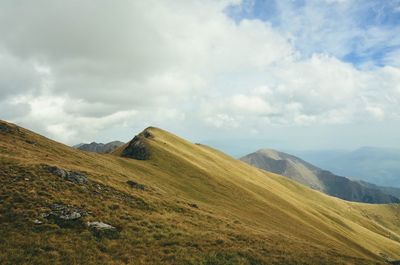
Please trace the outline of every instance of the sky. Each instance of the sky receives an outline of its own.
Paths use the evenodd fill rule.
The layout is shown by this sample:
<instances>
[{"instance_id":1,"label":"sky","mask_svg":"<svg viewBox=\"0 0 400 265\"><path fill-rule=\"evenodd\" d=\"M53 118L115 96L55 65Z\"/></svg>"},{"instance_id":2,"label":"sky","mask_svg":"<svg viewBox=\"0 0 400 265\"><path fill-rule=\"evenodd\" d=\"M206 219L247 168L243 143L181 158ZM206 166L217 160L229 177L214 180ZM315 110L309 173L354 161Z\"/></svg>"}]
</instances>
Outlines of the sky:
<instances>
[{"instance_id":1,"label":"sky","mask_svg":"<svg viewBox=\"0 0 400 265\"><path fill-rule=\"evenodd\" d=\"M0 0L0 119L12 122L69 145L85 142L127 141L148 126L156 126L170 131L195 142L206 143L236 156L266 147L283 150L350 149L368 145L400 148L400 0L394 0L184 0L68 0Z\"/></svg>"}]
</instances>

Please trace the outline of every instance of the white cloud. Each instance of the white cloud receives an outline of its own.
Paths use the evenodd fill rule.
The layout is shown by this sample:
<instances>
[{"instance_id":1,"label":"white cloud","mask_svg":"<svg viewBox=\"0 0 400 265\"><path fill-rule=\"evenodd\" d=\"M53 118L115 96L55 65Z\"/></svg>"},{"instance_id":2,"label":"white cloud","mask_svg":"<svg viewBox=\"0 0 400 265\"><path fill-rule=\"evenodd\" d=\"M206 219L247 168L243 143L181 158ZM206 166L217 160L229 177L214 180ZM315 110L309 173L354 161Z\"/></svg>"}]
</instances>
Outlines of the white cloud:
<instances>
[{"instance_id":1,"label":"white cloud","mask_svg":"<svg viewBox=\"0 0 400 265\"><path fill-rule=\"evenodd\" d=\"M276 66L271 67L265 72L269 75L263 80L264 84L249 90L245 93L235 94L223 100L217 99L207 102L203 107L203 113L208 121L217 112L217 116L229 115L231 120L239 121L245 128L276 125L290 126L295 125L340 124L346 124L354 122L373 120L384 120L387 116L398 117L400 113L398 106L399 100L398 94L400 73L398 68L388 67L367 71L358 70L348 63L344 63L333 57L324 55L314 55L308 60L296 60Z\"/></svg>"},{"instance_id":2,"label":"white cloud","mask_svg":"<svg viewBox=\"0 0 400 265\"><path fill-rule=\"evenodd\" d=\"M345 12L337 17L346 23L331 22L326 13L318 13L318 5L310 5L297 13L286 3L278 1L284 17L291 18L277 29L264 21L244 19L237 23L225 14L224 9L236 1L192 0L150 1L80 1L76 0L63 2L41 0L17 5L14 1L1 1L0 6L0 110L3 118L11 120L67 143L74 143L88 139L109 128L118 128L132 134L128 129L155 124L161 126L181 126L195 124L206 133L210 127L263 132L268 125L280 126L351 123L360 120L376 120L397 119L400 115L398 105L400 97L400 73L395 63L396 54L387 57L388 67L363 70L337 59L354 47L348 42L355 36L366 39L358 49L364 51L387 40L391 32L373 28L361 33L348 15L354 6L348 1L338 1ZM318 44L323 48L315 51Z\"/></svg>"}]
</instances>

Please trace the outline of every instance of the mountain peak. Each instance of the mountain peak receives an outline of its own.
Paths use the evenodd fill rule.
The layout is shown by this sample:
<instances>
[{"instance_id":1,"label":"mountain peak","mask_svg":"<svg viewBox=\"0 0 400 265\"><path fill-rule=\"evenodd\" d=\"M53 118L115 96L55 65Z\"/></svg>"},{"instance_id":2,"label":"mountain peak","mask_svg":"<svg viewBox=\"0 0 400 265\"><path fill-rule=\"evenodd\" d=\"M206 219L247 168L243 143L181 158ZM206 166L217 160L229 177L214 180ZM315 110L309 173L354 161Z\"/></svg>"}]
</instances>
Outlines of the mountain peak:
<instances>
[{"instance_id":1,"label":"mountain peak","mask_svg":"<svg viewBox=\"0 0 400 265\"><path fill-rule=\"evenodd\" d=\"M105 144L103 143L92 142L89 144L80 144L72 147L79 149L80 150L91 152L100 153L110 153L125 143L118 141L113 141Z\"/></svg>"}]
</instances>

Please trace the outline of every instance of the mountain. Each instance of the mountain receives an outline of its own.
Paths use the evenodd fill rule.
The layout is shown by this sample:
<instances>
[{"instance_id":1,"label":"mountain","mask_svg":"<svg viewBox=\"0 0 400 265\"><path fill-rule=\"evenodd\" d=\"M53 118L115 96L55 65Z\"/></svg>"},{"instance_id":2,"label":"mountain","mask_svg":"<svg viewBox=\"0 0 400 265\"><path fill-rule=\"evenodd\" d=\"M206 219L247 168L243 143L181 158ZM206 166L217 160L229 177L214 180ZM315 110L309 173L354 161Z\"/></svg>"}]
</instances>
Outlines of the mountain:
<instances>
[{"instance_id":1,"label":"mountain","mask_svg":"<svg viewBox=\"0 0 400 265\"><path fill-rule=\"evenodd\" d=\"M245 156L239 159L249 164L268 171L288 177L291 179L317 190L321 191L329 195L350 201L373 203L399 203L400 199L383 191L379 187L371 185L366 185L369 183L361 183L357 181L353 181L347 178L335 175L329 171L323 170L304 161L297 157L281 152L269 149L263 149Z\"/></svg>"},{"instance_id":2,"label":"mountain","mask_svg":"<svg viewBox=\"0 0 400 265\"><path fill-rule=\"evenodd\" d=\"M83 145L85 145L85 143L80 143L72 146L73 148L77 148L77 149Z\"/></svg>"},{"instance_id":3,"label":"mountain","mask_svg":"<svg viewBox=\"0 0 400 265\"><path fill-rule=\"evenodd\" d=\"M296 152L296 155L320 167L325 168L337 174L360 179L382 186L391 186L400 188L400 149L390 148L368 147L363 147L353 151L332 151L328 150L324 151L318 151Z\"/></svg>"},{"instance_id":4,"label":"mountain","mask_svg":"<svg viewBox=\"0 0 400 265\"><path fill-rule=\"evenodd\" d=\"M384 193L394 196L398 198L400 198L400 188L383 186L379 186L365 181L359 180L353 180L358 182L362 185L372 189L377 189L383 192Z\"/></svg>"},{"instance_id":5,"label":"mountain","mask_svg":"<svg viewBox=\"0 0 400 265\"><path fill-rule=\"evenodd\" d=\"M148 128L121 147L106 155L81 151L56 142L10 123L0 121L0 264L240 264L388 264L400 259L400 205L378 205L349 202L331 197L281 176L258 169L204 145L191 143L161 129Z\"/></svg>"},{"instance_id":6,"label":"mountain","mask_svg":"<svg viewBox=\"0 0 400 265\"><path fill-rule=\"evenodd\" d=\"M105 143L107 144L93 142L89 144L86 144L82 143L75 146L72 147L74 147L81 150L90 152L101 153L109 153L124 144L123 142L117 141L111 141L113 142Z\"/></svg>"}]
</instances>

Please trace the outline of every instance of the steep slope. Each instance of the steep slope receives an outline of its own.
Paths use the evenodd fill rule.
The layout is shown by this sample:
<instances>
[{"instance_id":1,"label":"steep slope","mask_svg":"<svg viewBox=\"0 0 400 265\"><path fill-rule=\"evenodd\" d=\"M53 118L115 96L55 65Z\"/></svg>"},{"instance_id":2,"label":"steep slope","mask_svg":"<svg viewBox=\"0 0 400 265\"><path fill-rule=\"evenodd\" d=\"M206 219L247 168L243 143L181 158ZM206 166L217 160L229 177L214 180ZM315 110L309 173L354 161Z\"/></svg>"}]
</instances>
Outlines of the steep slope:
<instances>
[{"instance_id":1,"label":"steep slope","mask_svg":"<svg viewBox=\"0 0 400 265\"><path fill-rule=\"evenodd\" d=\"M314 189L321 191L325 191L325 186L324 184L317 175L319 169L308 163L294 156L285 153L270 149L262 149L247 155L239 159L245 162L258 168L266 170L277 174L286 176L296 181Z\"/></svg>"},{"instance_id":2,"label":"steep slope","mask_svg":"<svg viewBox=\"0 0 400 265\"><path fill-rule=\"evenodd\" d=\"M399 203L400 199L372 186L340 176L335 175L328 171L316 167L297 157L281 152L269 149L263 149L245 156L239 159L249 164L268 171L289 177L289 178L294 180L307 186L325 193L332 196L351 201L371 203Z\"/></svg>"},{"instance_id":3,"label":"steep slope","mask_svg":"<svg viewBox=\"0 0 400 265\"><path fill-rule=\"evenodd\" d=\"M91 152L100 153L109 153L113 151L124 144L123 142L117 141L111 141L113 142L105 143L107 144L93 142L89 144L80 144L75 147L74 145L74 147L80 150Z\"/></svg>"},{"instance_id":4,"label":"steep slope","mask_svg":"<svg viewBox=\"0 0 400 265\"><path fill-rule=\"evenodd\" d=\"M0 126L0 224L0 264L385 264L389 261L400 259L400 207L396 205L371 205L347 202L323 194L280 176L257 169L206 146L193 144L162 130L154 128L147 129L134 140L114 151L112 155L83 152L50 140L14 125L2 122ZM146 151L145 159L141 160L130 158L137 147Z\"/></svg>"}]
</instances>

